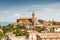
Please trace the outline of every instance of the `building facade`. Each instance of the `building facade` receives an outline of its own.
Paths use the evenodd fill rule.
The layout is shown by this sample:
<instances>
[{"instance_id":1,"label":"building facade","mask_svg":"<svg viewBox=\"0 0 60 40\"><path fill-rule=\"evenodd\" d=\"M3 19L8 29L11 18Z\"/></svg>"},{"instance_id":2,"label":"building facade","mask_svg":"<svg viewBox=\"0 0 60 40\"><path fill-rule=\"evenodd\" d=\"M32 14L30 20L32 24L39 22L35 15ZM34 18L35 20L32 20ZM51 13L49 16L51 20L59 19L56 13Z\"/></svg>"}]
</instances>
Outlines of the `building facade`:
<instances>
[{"instance_id":1,"label":"building facade","mask_svg":"<svg viewBox=\"0 0 60 40\"><path fill-rule=\"evenodd\" d=\"M35 17L35 13L33 11L32 13L32 18L27 17L29 18L25 17L17 19L17 24L25 24L29 25L27 24L32 25L33 22L33 25L37 23L38 19L37 21L37 17Z\"/></svg>"}]
</instances>

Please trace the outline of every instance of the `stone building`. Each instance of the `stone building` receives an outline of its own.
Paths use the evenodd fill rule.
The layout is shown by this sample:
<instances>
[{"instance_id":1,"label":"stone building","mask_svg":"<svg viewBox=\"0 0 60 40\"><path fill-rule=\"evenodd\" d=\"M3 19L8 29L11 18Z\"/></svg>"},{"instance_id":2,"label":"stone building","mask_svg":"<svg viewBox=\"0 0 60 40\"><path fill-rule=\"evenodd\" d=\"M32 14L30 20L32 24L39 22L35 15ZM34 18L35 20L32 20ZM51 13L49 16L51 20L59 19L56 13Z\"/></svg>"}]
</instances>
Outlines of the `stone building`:
<instances>
[{"instance_id":1,"label":"stone building","mask_svg":"<svg viewBox=\"0 0 60 40\"><path fill-rule=\"evenodd\" d=\"M31 24L32 20L32 18L19 18L21 19L17 19L17 24Z\"/></svg>"},{"instance_id":2,"label":"stone building","mask_svg":"<svg viewBox=\"0 0 60 40\"><path fill-rule=\"evenodd\" d=\"M34 11L32 12L32 17L30 18L28 17L19 18L19 19L17 19L17 23L16 24L26 24L26 26L27 28L30 28L30 27L33 28L33 26L36 28L40 28L40 27L43 27L46 28L48 32L55 32L55 31L59 31L60 32L60 25L59 24L60 24L60 22L54 22L54 20L53 21L44 21L44 23L43 24L41 24L38 22L38 18L35 15ZM56 24L56 25L53 25L53 24ZM33 25L33 26L30 25ZM57 26L56 25L57 25ZM58 25L59 25L59 26Z\"/></svg>"},{"instance_id":3,"label":"stone building","mask_svg":"<svg viewBox=\"0 0 60 40\"><path fill-rule=\"evenodd\" d=\"M38 20L36 16L35 18L35 14L36 13L32 12L32 18L26 17L21 18L17 19L17 24L21 24L32 25L33 22L33 25L37 23Z\"/></svg>"},{"instance_id":4,"label":"stone building","mask_svg":"<svg viewBox=\"0 0 60 40\"><path fill-rule=\"evenodd\" d=\"M60 40L60 33L39 33L35 31L30 31L29 34L28 39L31 40Z\"/></svg>"}]
</instances>

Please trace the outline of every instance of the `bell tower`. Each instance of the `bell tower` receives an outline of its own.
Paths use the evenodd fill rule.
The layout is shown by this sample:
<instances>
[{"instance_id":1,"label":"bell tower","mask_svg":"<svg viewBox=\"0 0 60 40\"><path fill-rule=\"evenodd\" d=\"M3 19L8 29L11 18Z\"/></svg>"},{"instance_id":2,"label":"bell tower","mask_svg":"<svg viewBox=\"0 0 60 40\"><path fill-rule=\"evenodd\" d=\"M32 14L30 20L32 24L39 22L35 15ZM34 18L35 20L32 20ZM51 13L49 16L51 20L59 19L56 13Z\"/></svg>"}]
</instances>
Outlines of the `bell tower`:
<instances>
[{"instance_id":1,"label":"bell tower","mask_svg":"<svg viewBox=\"0 0 60 40\"><path fill-rule=\"evenodd\" d=\"M34 25L35 19L35 15L33 10L32 15L32 25Z\"/></svg>"}]
</instances>

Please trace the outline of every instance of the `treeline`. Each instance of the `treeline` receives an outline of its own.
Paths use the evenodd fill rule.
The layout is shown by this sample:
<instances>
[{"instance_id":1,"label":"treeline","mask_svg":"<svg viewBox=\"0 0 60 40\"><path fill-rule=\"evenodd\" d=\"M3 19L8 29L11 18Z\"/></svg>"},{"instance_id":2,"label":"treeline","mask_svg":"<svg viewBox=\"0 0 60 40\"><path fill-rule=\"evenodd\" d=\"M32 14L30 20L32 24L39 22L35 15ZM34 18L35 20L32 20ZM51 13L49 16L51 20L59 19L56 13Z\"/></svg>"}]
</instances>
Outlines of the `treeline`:
<instances>
[{"instance_id":1,"label":"treeline","mask_svg":"<svg viewBox=\"0 0 60 40\"><path fill-rule=\"evenodd\" d=\"M4 32L0 32L0 39L3 38L6 33L11 32L17 36L22 36L27 34L27 30L25 29L26 25L24 24L16 25L16 27L14 27L14 24L9 24L5 26L0 26L0 29L4 30L2 31Z\"/></svg>"}]
</instances>

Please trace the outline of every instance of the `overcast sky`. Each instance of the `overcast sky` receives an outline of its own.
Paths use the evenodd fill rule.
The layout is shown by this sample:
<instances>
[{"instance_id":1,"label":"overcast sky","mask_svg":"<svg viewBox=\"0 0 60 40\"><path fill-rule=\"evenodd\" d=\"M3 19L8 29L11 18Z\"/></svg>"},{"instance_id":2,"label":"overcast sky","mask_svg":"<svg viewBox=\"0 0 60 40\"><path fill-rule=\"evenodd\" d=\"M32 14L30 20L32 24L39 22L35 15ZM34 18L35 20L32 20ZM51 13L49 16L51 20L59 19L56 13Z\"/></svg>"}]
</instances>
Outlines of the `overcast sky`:
<instances>
[{"instance_id":1,"label":"overcast sky","mask_svg":"<svg viewBox=\"0 0 60 40\"><path fill-rule=\"evenodd\" d=\"M54 19L56 21L60 21L60 0L0 0L0 22L16 22L17 17L18 18L25 17L31 17L31 16L33 9L38 19L49 20L53 20Z\"/></svg>"}]
</instances>

